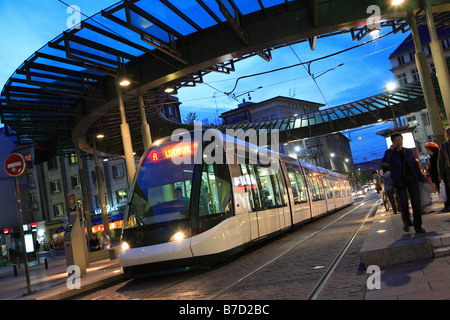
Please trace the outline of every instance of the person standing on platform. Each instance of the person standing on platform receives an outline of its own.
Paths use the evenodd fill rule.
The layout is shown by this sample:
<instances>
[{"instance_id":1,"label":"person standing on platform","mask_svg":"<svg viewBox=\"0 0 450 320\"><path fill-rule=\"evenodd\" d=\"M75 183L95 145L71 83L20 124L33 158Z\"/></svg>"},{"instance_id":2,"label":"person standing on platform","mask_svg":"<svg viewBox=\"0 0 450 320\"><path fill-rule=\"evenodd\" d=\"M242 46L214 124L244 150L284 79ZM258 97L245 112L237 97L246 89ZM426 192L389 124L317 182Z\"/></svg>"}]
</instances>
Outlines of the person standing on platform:
<instances>
[{"instance_id":1,"label":"person standing on platform","mask_svg":"<svg viewBox=\"0 0 450 320\"><path fill-rule=\"evenodd\" d=\"M430 177L431 181L437 189L439 193L439 180L438 167L438 163L439 149L440 151L439 145L434 142L429 142L425 144L425 148L430 155L430 158L428 168L428 176Z\"/></svg>"},{"instance_id":2,"label":"person standing on platform","mask_svg":"<svg viewBox=\"0 0 450 320\"><path fill-rule=\"evenodd\" d=\"M388 164L383 164L382 166L382 170L383 172L380 177L381 182L384 186L384 191L386 194L393 209L393 214L397 214L398 212L398 208L396 192L392 181L391 175Z\"/></svg>"},{"instance_id":3,"label":"person standing on platform","mask_svg":"<svg viewBox=\"0 0 450 320\"><path fill-rule=\"evenodd\" d=\"M446 129L446 133L447 141L442 144L439 151L438 162L438 177L439 181L443 180L445 184L445 188L447 196L447 198L444 204L444 208L440 212L450 212L450 189L449 185L450 177L450 127Z\"/></svg>"},{"instance_id":4,"label":"person standing on platform","mask_svg":"<svg viewBox=\"0 0 450 320\"><path fill-rule=\"evenodd\" d=\"M102 231L102 236L100 240L101 245L103 250L106 250L111 248L111 246L110 237L104 232L106 231Z\"/></svg>"},{"instance_id":5,"label":"person standing on platform","mask_svg":"<svg viewBox=\"0 0 450 320\"><path fill-rule=\"evenodd\" d=\"M403 138L400 134L396 133L391 136L392 145L385 153L381 163L388 163L390 167L391 176L394 186L396 189L404 227L402 228L405 232L409 231L409 226L414 226L416 233L422 233L427 232L422 227L422 209L420 199L420 195L419 182L424 182L425 178L420 169L411 149L403 148ZM413 211L413 223L411 223L408 201L408 193L410 198L411 204Z\"/></svg>"}]
</instances>

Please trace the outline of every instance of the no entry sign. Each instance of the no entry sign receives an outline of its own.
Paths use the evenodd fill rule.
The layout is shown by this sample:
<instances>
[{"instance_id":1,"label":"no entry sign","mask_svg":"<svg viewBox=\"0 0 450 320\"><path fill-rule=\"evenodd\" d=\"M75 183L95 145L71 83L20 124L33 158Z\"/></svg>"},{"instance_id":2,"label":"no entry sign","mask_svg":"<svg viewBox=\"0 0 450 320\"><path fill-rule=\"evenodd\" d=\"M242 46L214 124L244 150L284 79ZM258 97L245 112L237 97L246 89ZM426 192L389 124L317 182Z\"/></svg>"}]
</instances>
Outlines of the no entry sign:
<instances>
[{"instance_id":1,"label":"no entry sign","mask_svg":"<svg viewBox=\"0 0 450 320\"><path fill-rule=\"evenodd\" d=\"M15 177L21 175L25 170L25 161L24 157L20 154L16 153L12 153L14 154L9 155L5 161L4 167L6 172L9 176Z\"/></svg>"}]
</instances>

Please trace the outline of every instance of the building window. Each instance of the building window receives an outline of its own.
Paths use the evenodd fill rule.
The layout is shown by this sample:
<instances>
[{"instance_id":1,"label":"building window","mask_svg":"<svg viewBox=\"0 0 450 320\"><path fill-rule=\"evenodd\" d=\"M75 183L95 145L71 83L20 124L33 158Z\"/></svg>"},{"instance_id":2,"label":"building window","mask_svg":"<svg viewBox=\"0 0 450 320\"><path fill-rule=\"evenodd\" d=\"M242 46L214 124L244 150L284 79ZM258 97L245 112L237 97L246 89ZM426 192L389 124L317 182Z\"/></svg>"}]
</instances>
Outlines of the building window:
<instances>
[{"instance_id":1,"label":"building window","mask_svg":"<svg viewBox=\"0 0 450 320\"><path fill-rule=\"evenodd\" d=\"M404 56L400 56L399 55L398 60L399 65L401 65L405 64L405 61Z\"/></svg>"},{"instance_id":2,"label":"building window","mask_svg":"<svg viewBox=\"0 0 450 320\"><path fill-rule=\"evenodd\" d=\"M123 165L121 164L117 165L112 166L112 168L113 178L117 178L125 176L124 175Z\"/></svg>"},{"instance_id":3,"label":"building window","mask_svg":"<svg viewBox=\"0 0 450 320\"><path fill-rule=\"evenodd\" d=\"M77 154L70 154L69 160L69 164L74 164L78 162Z\"/></svg>"},{"instance_id":4,"label":"building window","mask_svg":"<svg viewBox=\"0 0 450 320\"><path fill-rule=\"evenodd\" d=\"M408 82L407 83L407 78L405 73L397 75L397 78L400 86L403 86L407 84Z\"/></svg>"},{"instance_id":5,"label":"building window","mask_svg":"<svg viewBox=\"0 0 450 320\"><path fill-rule=\"evenodd\" d=\"M415 56L414 52L410 52L412 53L409 53L410 61L413 62L415 61Z\"/></svg>"},{"instance_id":6,"label":"building window","mask_svg":"<svg viewBox=\"0 0 450 320\"><path fill-rule=\"evenodd\" d=\"M62 202L61 204L57 204L53 206L54 212L54 216L56 217L65 215L64 214L64 208Z\"/></svg>"},{"instance_id":7,"label":"building window","mask_svg":"<svg viewBox=\"0 0 450 320\"><path fill-rule=\"evenodd\" d=\"M56 157L53 157L47 161L47 166L49 170L53 169L57 169L58 167L57 161Z\"/></svg>"},{"instance_id":8,"label":"building window","mask_svg":"<svg viewBox=\"0 0 450 320\"><path fill-rule=\"evenodd\" d=\"M412 74L413 81L418 81L419 79L418 71L417 69L413 69L412 71L411 69L411 76Z\"/></svg>"},{"instance_id":9,"label":"building window","mask_svg":"<svg viewBox=\"0 0 450 320\"><path fill-rule=\"evenodd\" d=\"M53 193L60 192L61 190L61 185L59 180L54 181L50 182L50 187L51 193Z\"/></svg>"},{"instance_id":10,"label":"building window","mask_svg":"<svg viewBox=\"0 0 450 320\"><path fill-rule=\"evenodd\" d=\"M431 73L435 73L434 74L436 73L435 64L433 63L430 64Z\"/></svg>"},{"instance_id":11,"label":"building window","mask_svg":"<svg viewBox=\"0 0 450 320\"><path fill-rule=\"evenodd\" d=\"M431 125L431 122L430 121L428 112L424 112L421 114L424 125Z\"/></svg>"},{"instance_id":12,"label":"building window","mask_svg":"<svg viewBox=\"0 0 450 320\"><path fill-rule=\"evenodd\" d=\"M71 179L72 188L74 188L80 186L79 176L72 176Z\"/></svg>"},{"instance_id":13,"label":"building window","mask_svg":"<svg viewBox=\"0 0 450 320\"><path fill-rule=\"evenodd\" d=\"M127 191L125 190L118 190L117 192L116 190L117 201L118 203L122 203L127 201L128 199L127 195Z\"/></svg>"}]
</instances>

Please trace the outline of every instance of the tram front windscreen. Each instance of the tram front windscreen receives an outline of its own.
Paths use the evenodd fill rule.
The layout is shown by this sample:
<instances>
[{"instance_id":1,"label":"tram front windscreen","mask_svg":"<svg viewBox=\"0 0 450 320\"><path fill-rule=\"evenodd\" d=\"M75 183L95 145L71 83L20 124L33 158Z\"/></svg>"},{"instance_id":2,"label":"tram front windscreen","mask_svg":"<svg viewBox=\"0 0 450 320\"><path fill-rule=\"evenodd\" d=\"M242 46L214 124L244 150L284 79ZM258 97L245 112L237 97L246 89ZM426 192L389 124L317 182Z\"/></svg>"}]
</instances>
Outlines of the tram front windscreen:
<instances>
[{"instance_id":1,"label":"tram front windscreen","mask_svg":"<svg viewBox=\"0 0 450 320\"><path fill-rule=\"evenodd\" d=\"M195 165L194 158L196 151L196 144L182 144L175 142L169 142L153 147L147 154L146 158L141 162L135 183L130 194L130 200L124 220L124 229L132 228L138 225L155 226L166 223L188 219L192 189L192 183ZM180 162L181 157L185 160Z\"/></svg>"}]
</instances>

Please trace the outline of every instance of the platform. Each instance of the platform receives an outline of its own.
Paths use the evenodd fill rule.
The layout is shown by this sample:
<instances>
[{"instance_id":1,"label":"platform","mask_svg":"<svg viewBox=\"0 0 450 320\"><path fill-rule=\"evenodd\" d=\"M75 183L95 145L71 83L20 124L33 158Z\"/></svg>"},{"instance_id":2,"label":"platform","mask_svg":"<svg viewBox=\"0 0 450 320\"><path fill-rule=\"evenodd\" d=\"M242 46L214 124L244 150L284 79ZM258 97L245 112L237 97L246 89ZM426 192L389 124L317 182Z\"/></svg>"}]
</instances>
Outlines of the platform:
<instances>
[{"instance_id":1,"label":"platform","mask_svg":"<svg viewBox=\"0 0 450 320\"><path fill-rule=\"evenodd\" d=\"M437 194L433 194L431 209L433 212L422 215L422 226L427 232L420 234L416 234L412 226L408 232L403 231L403 225L400 213L394 215L392 211L386 211L383 206L380 206L373 219L372 225L360 252L360 259L366 268L370 265L375 265L382 267L411 262L435 258L450 255L450 213L442 213L439 211L443 208L443 204L438 198Z\"/></svg>"}]
</instances>

